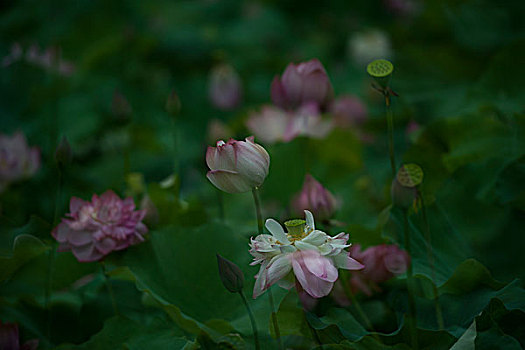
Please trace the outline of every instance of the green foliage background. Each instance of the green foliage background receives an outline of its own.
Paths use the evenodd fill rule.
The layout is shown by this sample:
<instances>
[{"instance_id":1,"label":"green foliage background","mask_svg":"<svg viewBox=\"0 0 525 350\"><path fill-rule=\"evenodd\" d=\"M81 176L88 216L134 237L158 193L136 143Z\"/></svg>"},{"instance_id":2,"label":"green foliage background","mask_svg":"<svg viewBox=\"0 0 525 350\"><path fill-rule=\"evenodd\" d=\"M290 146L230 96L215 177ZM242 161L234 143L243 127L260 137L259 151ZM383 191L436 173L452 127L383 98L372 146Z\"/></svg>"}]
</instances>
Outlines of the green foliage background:
<instances>
[{"instance_id":1,"label":"green foliage background","mask_svg":"<svg viewBox=\"0 0 525 350\"><path fill-rule=\"evenodd\" d=\"M271 156L270 174L261 190L265 216L286 220L290 198L300 189L307 170L344 202L335 219L343 222L352 242L367 246L388 242L403 244L402 212L390 206L390 176L383 102L372 90L364 69L352 61L347 53L348 39L356 32L378 27L391 37L395 70L392 87L400 96L394 99L395 143L398 160L420 164L426 175L422 186L436 261L435 274L429 264L421 211L409 216L413 236L413 264L417 282L418 336L421 348L442 349L519 349L525 346L525 294L524 290L525 164L525 65L521 62L525 47L524 3L520 1L456 0L427 0L415 17L392 16L380 1L305 3L293 1L34 1L4 1L0 6L0 55L7 55L12 44L61 47L62 56L75 64L76 72L67 78L22 61L0 69L0 132L9 134L22 129L31 144L41 147L42 168L33 179L13 185L0 196L0 320L19 322L22 339L40 338L40 348L83 349L252 348L252 331L240 299L223 288L217 273L215 255L217 251L243 268L247 282L244 293L251 295L256 267L249 267L248 238L257 232L250 194L224 195L226 222L219 220L216 189L206 180L205 148L214 142L206 137L207 122L215 117L232 126L234 139L248 136L243 124L250 111L269 101L270 82L289 63L318 57L326 68L337 94L350 93L360 96L370 110L364 131L375 139L365 144L352 131L336 130L325 140L297 139L287 144L265 145ZM51 311L45 309L45 293L50 259L56 246L49 234L58 217L65 214L70 196L86 198L109 189L141 199L125 180L124 154L130 154L130 170L143 174L146 190L159 210L159 223L151 224L148 242L111 255L107 263L121 315L114 315L98 264L79 264L70 253L57 253L52 268ZM366 328L354 306L340 309L327 297L313 313L303 314L295 294L276 287L272 289L279 305L278 317L286 346L298 349L316 347L309 325L317 331L325 349L409 348L405 280L403 276L385 283L380 294L359 300L375 329ZM218 111L209 103L207 85L211 67L223 61L236 67L244 84L243 105L231 112ZM62 135L68 138L75 157L65 172L63 194L57 200L58 172L52 156ZM270 329L267 295L252 301L265 349L276 347ZM134 109L130 121L119 120L110 112L114 89L121 91ZM164 110L166 98L173 88L179 96L183 107L175 122ZM436 322L431 284L438 288L445 322L442 330ZM165 190L158 183L172 174L176 158L178 170L176 185ZM408 139L404 129L411 119L423 126L416 138ZM180 141L173 144L174 124Z\"/></svg>"}]
</instances>

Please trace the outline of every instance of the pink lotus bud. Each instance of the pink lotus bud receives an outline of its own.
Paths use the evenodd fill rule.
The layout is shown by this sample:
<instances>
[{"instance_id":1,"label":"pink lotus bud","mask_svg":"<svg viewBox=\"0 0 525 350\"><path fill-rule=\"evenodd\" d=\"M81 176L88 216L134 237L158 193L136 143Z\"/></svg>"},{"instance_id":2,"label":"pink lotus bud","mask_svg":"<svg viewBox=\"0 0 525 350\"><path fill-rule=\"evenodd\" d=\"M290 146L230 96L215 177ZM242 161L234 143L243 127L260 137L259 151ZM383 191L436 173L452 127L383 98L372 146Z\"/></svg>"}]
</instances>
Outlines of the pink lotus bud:
<instances>
[{"instance_id":1,"label":"pink lotus bud","mask_svg":"<svg viewBox=\"0 0 525 350\"><path fill-rule=\"evenodd\" d=\"M135 210L135 205L132 198L121 199L110 189L100 196L93 195L91 202L86 201L72 196L70 203L70 212L52 232L52 236L60 243L58 251L71 251L79 262L90 262L100 260L113 251L121 250L145 240L143 236L148 230L142 221L146 213L142 210Z\"/></svg>"},{"instance_id":2,"label":"pink lotus bud","mask_svg":"<svg viewBox=\"0 0 525 350\"><path fill-rule=\"evenodd\" d=\"M214 106L219 109L224 110L231 110L238 106L242 97L242 83L238 74L233 67L225 64L221 64L213 68L210 76L209 85L209 96Z\"/></svg>"},{"instance_id":3,"label":"pink lotus bud","mask_svg":"<svg viewBox=\"0 0 525 350\"><path fill-rule=\"evenodd\" d=\"M382 244L377 246L370 247L363 251L359 245L355 245L350 248L352 256L362 262L365 267L364 269L353 273L352 278L350 282L353 289L361 291L368 295L372 295L372 290L380 290L378 284L386 281L397 275L401 274L405 272L410 262L410 258L406 252L400 249L395 245Z\"/></svg>"},{"instance_id":4,"label":"pink lotus bud","mask_svg":"<svg viewBox=\"0 0 525 350\"><path fill-rule=\"evenodd\" d=\"M346 95L338 98L330 105L330 111L334 116L334 120L336 125L342 128L346 128L363 124L367 118L367 110L365 105L361 102L359 98L350 95Z\"/></svg>"},{"instance_id":5,"label":"pink lotus bud","mask_svg":"<svg viewBox=\"0 0 525 350\"><path fill-rule=\"evenodd\" d=\"M207 174L208 179L218 188L223 191L230 193L237 193L246 192L261 185L268 174L270 161L267 151L261 146L254 142L254 136L245 139L245 141L239 141L231 139L226 143L221 140L217 142L217 147L208 147L206 155L206 161L210 170Z\"/></svg>"},{"instance_id":6,"label":"pink lotus bud","mask_svg":"<svg viewBox=\"0 0 525 350\"><path fill-rule=\"evenodd\" d=\"M240 268L234 263L218 254L216 254L220 278L225 288L232 293L237 293L242 291L244 283L244 276Z\"/></svg>"},{"instance_id":7,"label":"pink lotus bud","mask_svg":"<svg viewBox=\"0 0 525 350\"><path fill-rule=\"evenodd\" d=\"M17 323L3 323L0 320L0 349L5 350L37 350L39 343L39 339L34 339L30 340L21 345L20 344L19 331Z\"/></svg>"},{"instance_id":8,"label":"pink lotus bud","mask_svg":"<svg viewBox=\"0 0 525 350\"><path fill-rule=\"evenodd\" d=\"M25 136L19 132L12 136L0 135L0 192L10 183L25 179L30 177L36 173L40 166L40 152L38 148L34 147L29 148Z\"/></svg>"},{"instance_id":9,"label":"pink lotus bud","mask_svg":"<svg viewBox=\"0 0 525 350\"><path fill-rule=\"evenodd\" d=\"M309 174L306 174L302 190L293 199L291 204L293 212L297 215L299 215L305 211L303 210L308 210L312 212L317 219L324 220L330 219L334 214L337 207L337 202L334 196L317 181L314 177Z\"/></svg>"},{"instance_id":10,"label":"pink lotus bud","mask_svg":"<svg viewBox=\"0 0 525 350\"><path fill-rule=\"evenodd\" d=\"M306 103L311 102L315 103L321 107L325 107L333 98L333 88L329 78L323 66L318 59L313 59L309 61L300 63L296 65L291 63L287 66L282 76L276 76L273 81L271 87L271 97L274 104L285 109L294 109Z\"/></svg>"}]
</instances>

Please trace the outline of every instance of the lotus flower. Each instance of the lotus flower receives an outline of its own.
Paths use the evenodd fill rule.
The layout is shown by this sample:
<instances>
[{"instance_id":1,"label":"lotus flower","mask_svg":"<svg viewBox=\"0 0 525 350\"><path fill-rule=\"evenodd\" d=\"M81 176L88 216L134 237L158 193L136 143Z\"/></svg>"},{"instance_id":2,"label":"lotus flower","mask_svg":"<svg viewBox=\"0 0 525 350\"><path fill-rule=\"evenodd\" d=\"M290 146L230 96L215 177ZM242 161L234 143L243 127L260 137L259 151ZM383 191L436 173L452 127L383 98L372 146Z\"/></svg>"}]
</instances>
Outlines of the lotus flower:
<instances>
[{"instance_id":1,"label":"lotus flower","mask_svg":"<svg viewBox=\"0 0 525 350\"><path fill-rule=\"evenodd\" d=\"M19 331L17 323L2 323L0 320L0 349L5 350L36 350L39 344L39 340L37 339L28 340L28 341L21 345L20 344Z\"/></svg>"},{"instance_id":2,"label":"lotus flower","mask_svg":"<svg viewBox=\"0 0 525 350\"><path fill-rule=\"evenodd\" d=\"M25 179L34 175L40 166L40 151L35 147L29 147L25 137L22 133L18 132L12 136L0 135L0 192L10 183Z\"/></svg>"},{"instance_id":3,"label":"lotus flower","mask_svg":"<svg viewBox=\"0 0 525 350\"><path fill-rule=\"evenodd\" d=\"M348 128L352 126L357 126L362 124L366 121L367 115L367 111L366 107L359 98L349 95L340 97L333 101L329 108L330 112L334 115L334 120L336 125L342 128Z\"/></svg>"},{"instance_id":4,"label":"lotus flower","mask_svg":"<svg viewBox=\"0 0 525 350\"><path fill-rule=\"evenodd\" d=\"M337 207L337 202L334 196L317 181L314 177L308 174L305 177L304 183L301 192L296 195L292 201L292 205L293 212L297 214L302 212L305 210L310 210L319 220L326 220L332 217Z\"/></svg>"},{"instance_id":5,"label":"lotus flower","mask_svg":"<svg viewBox=\"0 0 525 350\"><path fill-rule=\"evenodd\" d=\"M279 281L284 286L284 280L292 270L300 286L312 297L319 298L327 295L331 290L338 276L337 268L352 270L358 270L363 268L362 264L352 258L345 249L351 245L347 243L349 236L345 233L340 233L333 237L320 230L315 229L314 217L310 211L305 210L306 221L302 220L292 220L285 223L288 230L287 234L281 225L273 219L267 219L265 225L271 235L263 234L251 239L250 252L254 259L251 265L262 265L257 275L253 293L254 298L258 297L272 285Z\"/></svg>"},{"instance_id":6,"label":"lotus flower","mask_svg":"<svg viewBox=\"0 0 525 350\"><path fill-rule=\"evenodd\" d=\"M282 76L276 76L273 81L271 87L271 96L272 100L275 105L285 109L295 109L307 103L315 103L320 107L326 106L333 98L333 88L329 78L323 66L318 59L313 59L309 61L296 64L290 63L286 68Z\"/></svg>"},{"instance_id":7,"label":"lotus flower","mask_svg":"<svg viewBox=\"0 0 525 350\"><path fill-rule=\"evenodd\" d=\"M121 200L113 191L109 190L99 196L93 195L91 202L85 201L76 197L72 197L70 203L70 212L52 232L52 236L60 243L58 251L71 251L78 261L83 262L99 261L111 252L124 249L131 245L144 241L143 235L147 233L148 229L142 222L146 212L142 210L135 210L135 205L131 197Z\"/></svg>"},{"instance_id":8,"label":"lotus flower","mask_svg":"<svg viewBox=\"0 0 525 350\"><path fill-rule=\"evenodd\" d=\"M295 111L291 111L287 112L279 108L271 106L264 106L260 112L252 114L246 122L248 129L252 132L263 142L271 144L278 142L289 142L299 136L303 136L320 139L326 137L333 128L332 121L322 119L318 106L314 103L307 103Z\"/></svg>"},{"instance_id":9,"label":"lotus flower","mask_svg":"<svg viewBox=\"0 0 525 350\"><path fill-rule=\"evenodd\" d=\"M208 147L206 155L206 160L207 164L210 169L207 174L207 178L218 188L223 191L230 193L240 193L249 191L261 185L268 174L270 161L269 155L265 149L254 142L254 136L245 139L245 141L239 141L231 139L226 143L221 140L217 142L217 147Z\"/></svg>"},{"instance_id":10,"label":"lotus flower","mask_svg":"<svg viewBox=\"0 0 525 350\"><path fill-rule=\"evenodd\" d=\"M353 246L350 250L352 255L361 261L366 267L362 270L354 273L350 281L351 286L353 290L359 290L368 295L371 295L373 290L380 290L378 284L382 283L394 277L405 272L410 261L410 258L406 252L400 249L395 245L382 244L377 246L370 247L362 252L360 245Z\"/></svg>"},{"instance_id":11,"label":"lotus flower","mask_svg":"<svg viewBox=\"0 0 525 350\"><path fill-rule=\"evenodd\" d=\"M209 95L211 101L216 108L223 110L230 110L238 106L242 97L242 84L239 76L232 66L222 64L215 67L211 72L209 84Z\"/></svg>"}]
</instances>

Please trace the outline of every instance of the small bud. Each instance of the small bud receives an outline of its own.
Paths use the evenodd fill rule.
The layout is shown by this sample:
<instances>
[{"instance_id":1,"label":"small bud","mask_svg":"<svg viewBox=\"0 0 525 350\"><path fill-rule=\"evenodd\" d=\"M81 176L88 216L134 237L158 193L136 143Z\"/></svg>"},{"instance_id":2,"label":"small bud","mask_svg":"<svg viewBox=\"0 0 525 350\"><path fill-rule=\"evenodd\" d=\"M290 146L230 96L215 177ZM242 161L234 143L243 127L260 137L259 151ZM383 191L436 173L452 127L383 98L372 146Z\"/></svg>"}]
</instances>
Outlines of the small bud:
<instances>
[{"instance_id":1,"label":"small bud","mask_svg":"<svg viewBox=\"0 0 525 350\"><path fill-rule=\"evenodd\" d=\"M300 237L304 232L306 221L301 219L292 219L294 220L289 220L284 223L287 230L290 235L296 237Z\"/></svg>"},{"instance_id":2,"label":"small bud","mask_svg":"<svg viewBox=\"0 0 525 350\"><path fill-rule=\"evenodd\" d=\"M179 97L176 92L172 90L169 95L166 101L165 107L167 112L172 116L175 117L180 113L181 107L181 103Z\"/></svg>"},{"instance_id":3,"label":"small bud","mask_svg":"<svg viewBox=\"0 0 525 350\"><path fill-rule=\"evenodd\" d=\"M388 87L394 68L393 64L389 61L384 59L377 59L368 64L367 69L368 74L375 79L375 80L384 90Z\"/></svg>"},{"instance_id":4,"label":"small bud","mask_svg":"<svg viewBox=\"0 0 525 350\"><path fill-rule=\"evenodd\" d=\"M132 113L132 108L131 106L123 94L119 90L115 90L113 95L112 106L112 112L114 116L121 120L128 120Z\"/></svg>"},{"instance_id":5,"label":"small bud","mask_svg":"<svg viewBox=\"0 0 525 350\"><path fill-rule=\"evenodd\" d=\"M243 287L244 281L244 277L242 272L240 268L234 263L224 258L220 254L216 254L220 278L225 288L232 293L241 292Z\"/></svg>"},{"instance_id":6,"label":"small bud","mask_svg":"<svg viewBox=\"0 0 525 350\"><path fill-rule=\"evenodd\" d=\"M54 157L57 164L61 169L71 163L72 157L72 153L70 145L66 137L64 136L63 136L60 142L55 151Z\"/></svg>"}]
</instances>

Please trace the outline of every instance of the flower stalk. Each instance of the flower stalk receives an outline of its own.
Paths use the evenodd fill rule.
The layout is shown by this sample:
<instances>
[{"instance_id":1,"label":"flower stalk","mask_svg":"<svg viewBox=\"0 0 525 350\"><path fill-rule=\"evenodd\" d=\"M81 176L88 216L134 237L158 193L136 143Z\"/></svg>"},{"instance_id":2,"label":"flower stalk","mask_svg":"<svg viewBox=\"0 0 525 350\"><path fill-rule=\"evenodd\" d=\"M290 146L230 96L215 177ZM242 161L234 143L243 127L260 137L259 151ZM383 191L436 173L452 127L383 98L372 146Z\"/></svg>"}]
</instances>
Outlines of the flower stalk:
<instances>
[{"instance_id":1,"label":"flower stalk","mask_svg":"<svg viewBox=\"0 0 525 350\"><path fill-rule=\"evenodd\" d=\"M250 307L242 290L238 292L245 306L249 316L252 327L254 338L255 346L256 350L260 350L260 346L258 332L254 316Z\"/></svg>"},{"instance_id":2,"label":"flower stalk","mask_svg":"<svg viewBox=\"0 0 525 350\"><path fill-rule=\"evenodd\" d=\"M412 348L418 350L418 343L416 327L416 308L414 296L414 291L413 270L412 261L409 261L407 267L407 281L408 299L409 325ZM404 242L405 248L410 257L412 255L411 245L410 238L410 230L408 216L408 210L406 209L402 212L404 212Z\"/></svg>"},{"instance_id":3,"label":"flower stalk","mask_svg":"<svg viewBox=\"0 0 525 350\"><path fill-rule=\"evenodd\" d=\"M101 268L101 271L103 275L105 282L111 301L113 310L116 316L120 315L117 305L113 289L109 280L109 276L106 267L105 263L102 259L99 263Z\"/></svg>"}]
</instances>

